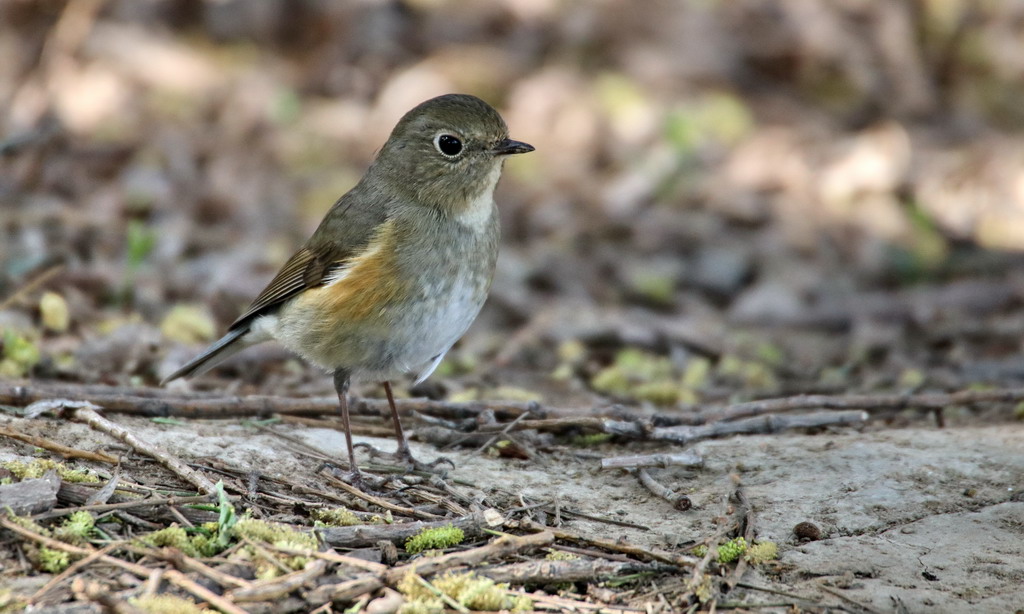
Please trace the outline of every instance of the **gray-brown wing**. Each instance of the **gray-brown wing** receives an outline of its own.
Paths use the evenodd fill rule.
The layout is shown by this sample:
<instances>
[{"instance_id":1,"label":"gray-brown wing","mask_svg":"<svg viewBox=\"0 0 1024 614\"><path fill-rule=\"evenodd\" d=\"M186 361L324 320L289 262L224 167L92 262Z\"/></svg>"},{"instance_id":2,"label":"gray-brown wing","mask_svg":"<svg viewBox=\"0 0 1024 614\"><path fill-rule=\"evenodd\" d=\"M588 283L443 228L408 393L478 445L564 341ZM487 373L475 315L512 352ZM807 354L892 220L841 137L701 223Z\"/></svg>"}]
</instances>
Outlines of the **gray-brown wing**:
<instances>
[{"instance_id":1,"label":"gray-brown wing","mask_svg":"<svg viewBox=\"0 0 1024 614\"><path fill-rule=\"evenodd\" d=\"M254 318L275 308L285 301L306 289L320 285L331 271L342 265L366 246L378 225L384 221L386 213L383 206L369 198L362 198L357 188L345 195L333 206L306 245L294 254L248 308L228 329L233 330L243 327Z\"/></svg>"}]
</instances>

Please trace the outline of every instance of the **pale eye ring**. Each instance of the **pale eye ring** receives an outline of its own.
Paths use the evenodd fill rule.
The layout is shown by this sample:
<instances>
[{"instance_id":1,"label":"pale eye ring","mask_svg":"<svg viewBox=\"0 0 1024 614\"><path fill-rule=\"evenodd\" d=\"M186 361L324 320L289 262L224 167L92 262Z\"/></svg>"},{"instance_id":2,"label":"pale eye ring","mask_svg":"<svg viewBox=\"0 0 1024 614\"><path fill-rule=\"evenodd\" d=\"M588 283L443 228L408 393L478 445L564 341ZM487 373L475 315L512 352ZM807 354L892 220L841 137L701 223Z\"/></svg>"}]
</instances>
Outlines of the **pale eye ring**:
<instances>
[{"instance_id":1,"label":"pale eye ring","mask_svg":"<svg viewBox=\"0 0 1024 614\"><path fill-rule=\"evenodd\" d=\"M441 154L449 158L456 158L463 150L463 144L460 138L454 135L447 133L441 133L434 137L434 146Z\"/></svg>"}]
</instances>

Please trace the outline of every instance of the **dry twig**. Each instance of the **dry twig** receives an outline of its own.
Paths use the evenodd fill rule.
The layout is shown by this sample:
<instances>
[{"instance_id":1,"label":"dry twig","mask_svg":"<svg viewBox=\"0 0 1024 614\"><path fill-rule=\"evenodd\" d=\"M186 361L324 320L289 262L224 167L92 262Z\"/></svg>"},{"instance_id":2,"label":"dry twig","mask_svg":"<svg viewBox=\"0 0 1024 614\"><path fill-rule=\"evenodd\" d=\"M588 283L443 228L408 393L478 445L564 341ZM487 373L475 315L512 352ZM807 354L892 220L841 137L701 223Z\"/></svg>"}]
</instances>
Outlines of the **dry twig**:
<instances>
[{"instance_id":1,"label":"dry twig","mask_svg":"<svg viewBox=\"0 0 1024 614\"><path fill-rule=\"evenodd\" d=\"M118 459L106 453L75 449L53 441L40 437L18 432L0 425L0 436L4 436L24 442L34 446L54 452L66 458L75 458L117 465Z\"/></svg>"},{"instance_id":2,"label":"dry twig","mask_svg":"<svg viewBox=\"0 0 1024 614\"><path fill-rule=\"evenodd\" d=\"M71 419L86 423L92 428L112 436L136 450L153 458L187 482L194 485L200 492L209 493L215 492L215 484L160 447L139 438L123 427L105 418L97 412L103 409L87 401L52 400L38 402L28 409L44 410L57 409L68 412Z\"/></svg>"},{"instance_id":3,"label":"dry twig","mask_svg":"<svg viewBox=\"0 0 1024 614\"><path fill-rule=\"evenodd\" d=\"M609 539L591 538L563 529L548 527L529 520L525 520L520 523L526 530L551 532L557 539L582 543L606 550L628 554L666 563L680 567L693 567L699 559L687 556L651 548L644 548L636 545Z\"/></svg>"},{"instance_id":4,"label":"dry twig","mask_svg":"<svg viewBox=\"0 0 1024 614\"><path fill-rule=\"evenodd\" d=\"M551 543L555 538L549 531L521 537L507 535L483 546L432 558L422 559L396 567L377 575L370 575L332 585L321 586L310 593L311 603L336 602L347 602L364 593L373 591L387 585L395 585L409 573L415 573L422 576L431 575L455 567L466 565L473 565L485 560L503 558L520 551L542 547Z\"/></svg>"},{"instance_id":5,"label":"dry twig","mask_svg":"<svg viewBox=\"0 0 1024 614\"><path fill-rule=\"evenodd\" d=\"M620 468L631 469L649 467L663 467L674 466L697 467L703 466L703 458L698 454L691 452L679 452L681 453L625 456L603 458L601 462L601 469Z\"/></svg>"},{"instance_id":6,"label":"dry twig","mask_svg":"<svg viewBox=\"0 0 1024 614\"><path fill-rule=\"evenodd\" d=\"M395 543L402 543L407 539L425 529L444 527L450 525L460 529L469 537L484 535L484 529L494 527L494 523L488 521L486 513L475 513L468 516L450 520L444 519L431 522L410 522L385 525L359 525L343 527L327 527L316 530L324 541L333 547L350 548L370 547L383 539Z\"/></svg>"}]
</instances>

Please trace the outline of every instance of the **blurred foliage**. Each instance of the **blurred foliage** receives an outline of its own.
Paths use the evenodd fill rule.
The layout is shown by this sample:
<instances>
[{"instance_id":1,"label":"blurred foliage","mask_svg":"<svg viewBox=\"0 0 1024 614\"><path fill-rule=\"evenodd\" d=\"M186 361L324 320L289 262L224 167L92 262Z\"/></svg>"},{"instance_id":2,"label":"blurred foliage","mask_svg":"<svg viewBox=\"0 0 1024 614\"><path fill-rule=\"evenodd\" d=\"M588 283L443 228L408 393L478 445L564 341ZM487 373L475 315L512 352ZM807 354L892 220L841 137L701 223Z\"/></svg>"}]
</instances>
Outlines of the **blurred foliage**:
<instances>
[{"instance_id":1,"label":"blurred foliage","mask_svg":"<svg viewBox=\"0 0 1024 614\"><path fill-rule=\"evenodd\" d=\"M1010 317L1009 306L1024 299L1014 271L1024 240L1024 164L1021 59L1024 55L1024 10L1012 3L933 0L818 3L788 0L603 3L541 1L335 3L328 0L0 2L0 253L0 373L128 384L154 383L229 325L345 191L355 184L401 114L428 97L457 90L478 94L501 109L512 136L534 144L538 151L509 162L498 192L504 244L491 299L480 321L437 369L434 380L469 380L429 394L480 400L503 394L552 402L606 395L666 405L807 386L896 385L910 364L933 383L932 370L950 367L968 384L972 360L1012 360L1014 342L971 339L935 344L915 332ZM251 389L325 391L330 383L294 362L263 361L260 368L228 369ZM965 282L991 284L988 290L955 291ZM33 286L51 266L62 272Z\"/></svg>"}]
</instances>

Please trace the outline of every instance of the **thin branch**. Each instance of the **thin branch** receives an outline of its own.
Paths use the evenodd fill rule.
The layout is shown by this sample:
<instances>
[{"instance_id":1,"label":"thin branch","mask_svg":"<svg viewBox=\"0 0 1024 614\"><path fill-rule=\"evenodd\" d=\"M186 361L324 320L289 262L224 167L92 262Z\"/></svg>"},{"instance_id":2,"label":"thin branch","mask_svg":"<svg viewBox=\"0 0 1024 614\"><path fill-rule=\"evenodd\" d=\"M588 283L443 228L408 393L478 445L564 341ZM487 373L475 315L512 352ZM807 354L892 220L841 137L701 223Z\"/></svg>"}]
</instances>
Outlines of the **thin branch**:
<instances>
[{"instance_id":1,"label":"thin branch","mask_svg":"<svg viewBox=\"0 0 1024 614\"><path fill-rule=\"evenodd\" d=\"M27 443L31 445L57 453L66 458L75 458L105 463L113 465L117 465L118 459L106 453L75 449L53 441L40 437L18 432L0 425L0 436L4 436Z\"/></svg>"},{"instance_id":2,"label":"thin branch","mask_svg":"<svg viewBox=\"0 0 1024 614\"><path fill-rule=\"evenodd\" d=\"M685 511L692 508L692 502L686 494L682 494L676 493L658 482L650 475L646 469L642 468L636 471L640 483L655 495L669 502L676 509L680 511Z\"/></svg>"},{"instance_id":3,"label":"thin branch","mask_svg":"<svg viewBox=\"0 0 1024 614\"><path fill-rule=\"evenodd\" d=\"M530 520L524 520L519 523L526 530L551 532L557 539L587 544L610 551L628 554L666 563L680 567L692 567L699 560L692 557L651 548L646 548L617 540L587 537L564 529L548 527Z\"/></svg>"},{"instance_id":4,"label":"thin branch","mask_svg":"<svg viewBox=\"0 0 1024 614\"><path fill-rule=\"evenodd\" d=\"M187 482L196 486L200 492L209 493L215 492L215 484L157 445L142 440L123 427L105 418L97 412L103 409L88 402L58 400L42 402L68 411L71 419L82 422L121 441L136 450L153 458Z\"/></svg>"},{"instance_id":5,"label":"thin branch","mask_svg":"<svg viewBox=\"0 0 1024 614\"><path fill-rule=\"evenodd\" d=\"M320 586L308 595L308 601L312 603L335 602L349 602L364 593L374 591L384 586L397 584L409 573L415 573L422 576L434 574L456 566L473 565L486 560L502 558L521 551L545 546L553 542L555 538L549 531L521 537L506 535L483 546L441 556L423 559L390 569L380 574L361 577L336 584Z\"/></svg>"},{"instance_id":6,"label":"thin branch","mask_svg":"<svg viewBox=\"0 0 1024 614\"><path fill-rule=\"evenodd\" d=\"M670 466L698 467L703 466L705 460L699 455L692 452L680 452L678 453L609 457L601 460L601 469L619 468L632 469L650 467L658 467L662 468Z\"/></svg>"}]
</instances>

